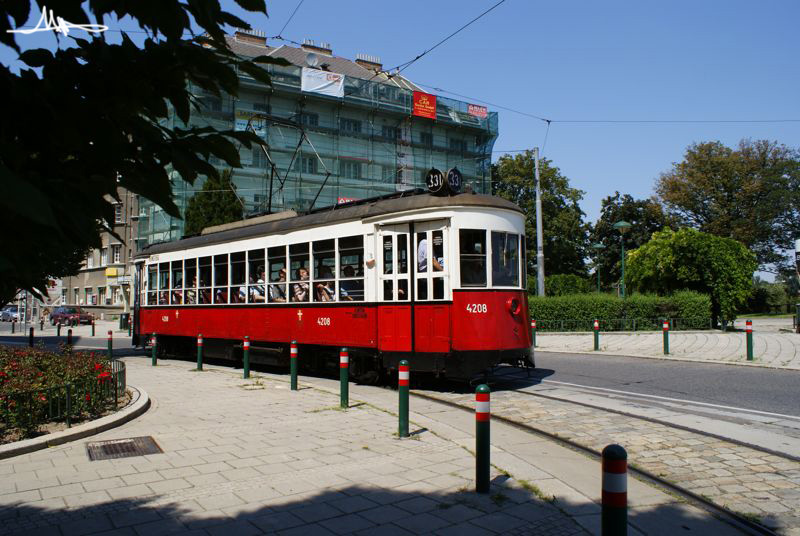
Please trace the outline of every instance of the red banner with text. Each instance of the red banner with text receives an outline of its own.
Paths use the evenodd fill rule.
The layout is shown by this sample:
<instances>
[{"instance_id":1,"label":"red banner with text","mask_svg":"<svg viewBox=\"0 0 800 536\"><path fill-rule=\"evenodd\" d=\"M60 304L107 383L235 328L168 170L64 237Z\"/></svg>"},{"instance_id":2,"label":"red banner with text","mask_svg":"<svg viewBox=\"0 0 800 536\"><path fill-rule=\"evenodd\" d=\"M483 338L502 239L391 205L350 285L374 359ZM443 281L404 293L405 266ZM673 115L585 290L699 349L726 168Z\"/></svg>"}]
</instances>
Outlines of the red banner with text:
<instances>
[{"instance_id":1,"label":"red banner with text","mask_svg":"<svg viewBox=\"0 0 800 536\"><path fill-rule=\"evenodd\" d=\"M421 92L415 91L413 94L413 115L432 119L436 119L436 96Z\"/></svg>"}]
</instances>

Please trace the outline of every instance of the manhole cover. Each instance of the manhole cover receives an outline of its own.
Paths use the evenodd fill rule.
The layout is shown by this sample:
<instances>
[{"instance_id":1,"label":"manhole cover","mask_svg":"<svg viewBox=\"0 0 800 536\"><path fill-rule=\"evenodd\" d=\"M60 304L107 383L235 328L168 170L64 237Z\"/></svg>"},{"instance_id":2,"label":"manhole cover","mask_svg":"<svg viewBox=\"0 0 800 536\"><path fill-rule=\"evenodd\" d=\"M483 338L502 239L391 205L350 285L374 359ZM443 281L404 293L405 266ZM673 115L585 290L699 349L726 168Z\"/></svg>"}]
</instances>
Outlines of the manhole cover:
<instances>
[{"instance_id":1,"label":"manhole cover","mask_svg":"<svg viewBox=\"0 0 800 536\"><path fill-rule=\"evenodd\" d=\"M163 452L151 436L95 442L86 443L87 453L90 460L93 461L122 458L140 456L150 454L157 454Z\"/></svg>"}]
</instances>

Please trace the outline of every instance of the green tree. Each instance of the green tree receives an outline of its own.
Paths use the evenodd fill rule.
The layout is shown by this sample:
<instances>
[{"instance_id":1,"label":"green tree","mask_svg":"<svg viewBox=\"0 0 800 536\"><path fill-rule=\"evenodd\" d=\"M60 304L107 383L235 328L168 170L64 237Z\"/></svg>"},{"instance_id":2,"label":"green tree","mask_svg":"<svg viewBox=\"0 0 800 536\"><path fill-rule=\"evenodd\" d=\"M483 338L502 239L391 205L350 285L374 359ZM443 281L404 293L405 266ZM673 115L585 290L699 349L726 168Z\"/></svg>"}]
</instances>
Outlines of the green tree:
<instances>
[{"instance_id":1,"label":"green tree","mask_svg":"<svg viewBox=\"0 0 800 536\"><path fill-rule=\"evenodd\" d=\"M718 142L697 143L688 147L683 161L674 164L672 169L657 180L656 192L669 211L683 223L704 232L735 239L744 244L756 254L761 270L777 271L789 263L784 252L792 248L794 238L800 235L800 152L767 140L742 140L734 150Z\"/></svg>"},{"instance_id":2,"label":"green tree","mask_svg":"<svg viewBox=\"0 0 800 536\"><path fill-rule=\"evenodd\" d=\"M706 293L711 296L713 316L723 321L733 321L736 317L737 309L743 305L750 293L753 274L757 267L756 256L738 241L704 233L688 227L675 232L669 229L655 233L650 241L635 250L629 252L626 257L626 283L640 292L651 292L664 295L685 289Z\"/></svg>"},{"instance_id":3,"label":"green tree","mask_svg":"<svg viewBox=\"0 0 800 536\"><path fill-rule=\"evenodd\" d=\"M626 250L633 250L648 242L654 233L673 226L674 222L665 214L661 205L653 199L635 199L629 194L622 195L618 191L612 196L608 196L602 200L600 217L591 229L590 240L591 244L600 243L604 247L598 251L592 248L590 254L594 268L594 278L599 271L602 288L609 288L621 280L621 233L613 227L614 223L624 220L632 224L631 228L625 232L624 238Z\"/></svg>"},{"instance_id":4,"label":"green tree","mask_svg":"<svg viewBox=\"0 0 800 536\"><path fill-rule=\"evenodd\" d=\"M198 235L206 227L228 223L242 219L243 209L240 199L235 193L236 189L231 180L233 169L227 168L218 177L210 176L204 183L202 189L189 200L185 215L185 226L184 235Z\"/></svg>"},{"instance_id":5,"label":"green tree","mask_svg":"<svg viewBox=\"0 0 800 536\"><path fill-rule=\"evenodd\" d=\"M579 205L584 195L583 191L570 187L569 181L551 161L543 158L540 162L540 174L542 197L543 245L546 275L557 274L586 275L585 263L588 226L584 220L585 215ZM492 192L519 205L526 212L527 258L529 274L535 274L536 254L535 195L533 151L528 150L521 154L501 156L492 168Z\"/></svg>"},{"instance_id":6,"label":"green tree","mask_svg":"<svg viewBox=\"0 0 800 536\"><path fill-rule=\"evenodd\" d=\"M0 42L18 51L21 67L17 73L5 64L0 71L0 91L6 102L0 134L0 226L6 230L0 262L0 303L12 298L18 289L44 288L48 276L61 277L75 272L87 249L100 246L100 231L114 224L113 200L120 186L153 201L178 218L179 210L173 201L168 169L176 171L182 180L192 183L198 175L216 177L219 172L207 162L212 154L234 167L240 167L237 145L260 142L253 133L188 126L191 113L201 105L194 93L200 90L216 95L239 93L238 71L267 84L270 78L259 63L288 63L264 56L248 60L237 57L227 46L223 26L249 27L247 23L221 8L218 0L161 0L157 2L109 2L101 0L62 0L56 3L56 15L75 24L104 23L113 27L136 28L138 45L125 34L72 32L55 51L40 49L22 50L27 38L5 31L27 23L33 0L13 0L0 3ZM242 9L266 14L265 0L236 0Z\"/></svg>"},{"instance_id":7,"label":"green tree","mask_svg":"<svg viewBox=\"0 0 800 536\"><path fill-rule=\"evenodd\" d=\"M554 275L546 276L545 283L545 291L546 296L559 296L577 294L584 294L591 291L592 287L588 279L585 277L572 274L556 274Z\"/></svg>"}]
</instances>

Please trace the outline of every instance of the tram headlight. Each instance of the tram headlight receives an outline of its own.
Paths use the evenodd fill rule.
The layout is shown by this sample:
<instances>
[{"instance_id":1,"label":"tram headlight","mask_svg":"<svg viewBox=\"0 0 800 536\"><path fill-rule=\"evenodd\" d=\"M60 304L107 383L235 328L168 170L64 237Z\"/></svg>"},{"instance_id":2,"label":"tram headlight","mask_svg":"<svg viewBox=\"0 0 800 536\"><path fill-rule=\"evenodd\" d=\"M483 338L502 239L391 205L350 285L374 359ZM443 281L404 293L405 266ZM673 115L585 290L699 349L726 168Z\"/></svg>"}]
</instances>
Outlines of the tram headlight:
<instances>
[{"instance_id":1,"label":"tram headlight","mask_svg":"<svg viewBox=\"0 0 800 536\"><path fill-rule=\"evenodd\" d=\"M509 312L513 315L517 315L520 313L521 307L520 301L516 298L508 298L507 304Z\"/></svg>"}]
</instances>

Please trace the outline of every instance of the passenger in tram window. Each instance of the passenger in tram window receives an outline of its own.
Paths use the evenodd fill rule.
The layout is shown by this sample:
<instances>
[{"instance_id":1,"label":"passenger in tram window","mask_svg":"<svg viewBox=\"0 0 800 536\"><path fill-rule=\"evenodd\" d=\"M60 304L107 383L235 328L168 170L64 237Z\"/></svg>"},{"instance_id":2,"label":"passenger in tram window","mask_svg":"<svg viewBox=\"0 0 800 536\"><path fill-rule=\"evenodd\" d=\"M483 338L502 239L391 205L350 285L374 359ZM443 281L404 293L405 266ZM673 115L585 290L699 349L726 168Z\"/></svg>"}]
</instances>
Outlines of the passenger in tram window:
<instances>
[{"instance_id":1,"label":"passenger in tram window","mask_svg":"<svg viewBox=\"0 0 800 536\"><path fill-rule=\"evenodd\" d=\"M292 302L307 302L309 299L309 284L306 282L301 282L292 284ZM298 269L298 278L302 281L307 281L309 278L308 268L302 267Z\"/></svg>"},{"instance_id":2,"label":"passenger in tram window","mask_svg":"<svg viewBox=\"0 0 800 536\"><path fill-rule=\"evenodd\" d=\"M277 282L282 284L270 284L268 289L269 293L269 302L286 302L286 292L285 288L286 274L286 270L284 267L279 270Z\"/></svg>"},{"instance_id":3,"label":"passenger in tram window","mask_svg":"<svg viewBox=\"0 0 800 536\"><path fill-rule=\"evenodd\" d=\"M159 292L159 305L168 305L169 303L169 293L166 291L161 291L163 292Z\"/></svg>"},{"instance_id":4,"label":"passenger in tram window","mask_svg":"<svg viewBox=\"0 0 800 536\"><path fill-rule=\"evenodd\" d=\"M331 301L335 301L335 292L333 284L333 281L324 281L315 283L316 301L322 301L326 302ZM334 276L329 267L323 266L320 271L320 279L333 279Z\"/></svg>"},{"instance_id":5,"label":"passenger in tram window","mask_svg":"<svg viewBox=\"0 0 800 536\"><path fill-rule=\"evenodd\" d=\"M418 244L418 250L417 254L418 260L418 272L427 272L427 258L428 254L427 241L423 234L421 239ZM443 259L438 259L435 257L432 258L433 271L443 271Z\"/></svg>"},{"instance_id":6,"label":"passenger in tram window","mask_svg":"<svg viewBox=\"0 0 800 536\"><path fill-rule=\"evenodd\" d=\"M195 276L192 281L191 287L185 291L185 304L195 304L196 298L196 292L195 288L197 285L197 277Z\"/></svg>"},{"instance_id":7,"label":"passenger in tram window","mask_svg":"<svg viewBox=\"0 0 800 536\"><path fill-rule=\"evenodd\" d=\"M265 271L263 266L258 266L256 271L258 275L254 282L251 274L250 281L251 284L250 289L250 302L264 302L266 298L264 285L265 281L264 276ZM243 303L244 301L244 287L242 287L240 292Z\"/></svg>"},{"instance_id":8,"label":"passenger in tram window","mask_svg":"<svg viewBox=\"0 0 800 536\"><path fill-rule=\"evenodd\" d=\"M363 301L364 296L363 285L363 280L340 280L340 299L343 301ZM346 265L342 271L344 277L351 278L356 276L355 269L350 265Z\"/></svg>"}]
</instances>

